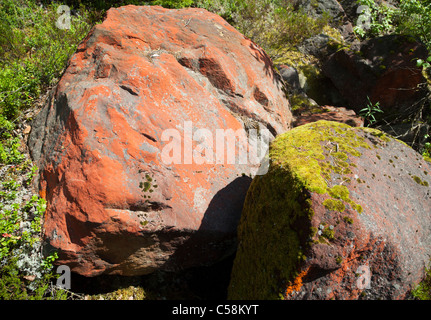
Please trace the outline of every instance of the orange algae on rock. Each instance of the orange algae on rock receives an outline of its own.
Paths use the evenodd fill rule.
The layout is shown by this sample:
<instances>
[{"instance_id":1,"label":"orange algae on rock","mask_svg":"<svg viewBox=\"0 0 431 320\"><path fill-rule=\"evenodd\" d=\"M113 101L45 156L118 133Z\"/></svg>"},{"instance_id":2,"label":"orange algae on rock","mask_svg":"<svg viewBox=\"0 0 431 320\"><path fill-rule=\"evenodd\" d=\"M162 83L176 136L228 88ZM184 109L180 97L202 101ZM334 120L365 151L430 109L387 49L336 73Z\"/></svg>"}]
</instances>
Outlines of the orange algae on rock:
<instances>
[{"instance_id":1,"label":"orange algae on rock","mask_svg":"<svg viewBox=\"0 0 431 320\"><path fill-rule=\"evenodd\" d=\"M311 267L307 267L306 269L299 273L297 277L287 286L284 296L285 297L289 296L293 291L298 292L301 288L303 284L303 278L307 275L310 268Z\"/></svg>"}]
</instances>

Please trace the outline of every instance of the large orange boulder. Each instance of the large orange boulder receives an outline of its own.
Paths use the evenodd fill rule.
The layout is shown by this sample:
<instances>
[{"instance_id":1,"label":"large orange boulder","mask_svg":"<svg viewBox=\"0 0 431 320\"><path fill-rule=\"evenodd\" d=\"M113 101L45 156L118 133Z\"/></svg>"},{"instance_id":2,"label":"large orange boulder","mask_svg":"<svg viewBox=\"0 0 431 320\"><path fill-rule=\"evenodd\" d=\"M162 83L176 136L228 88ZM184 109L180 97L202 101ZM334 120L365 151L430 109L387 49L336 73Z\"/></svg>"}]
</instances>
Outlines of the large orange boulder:
<instances>
[{"instance_id":1,"label":"large orange boulder","mask_svg":"<svg viewBox=\"0 0 431 320\"><path fill-rule=\"evenodd\" d=\"M269 138L290 129L291 112L280 83L265 52L218 16L201 9L168 10L161 7L139 6L127 6L109 10L103 23L96 25L79 46L47 104L35 120L29 140L29 148L40 169L39 188L48 201L45 223L46 249L59 251L58 263L67 265L75 272L88 276L101 274L142 275L158 269L173 270L212 263L235 250L236 229L246 191L260 163L255 161L230 161L229 154L233 150L229 137L238 132L246 132L233 148L251 148L250 139L268 133ZM215 140L219 130L227 134L219 145Z\"/></svg>"}]
</instances>

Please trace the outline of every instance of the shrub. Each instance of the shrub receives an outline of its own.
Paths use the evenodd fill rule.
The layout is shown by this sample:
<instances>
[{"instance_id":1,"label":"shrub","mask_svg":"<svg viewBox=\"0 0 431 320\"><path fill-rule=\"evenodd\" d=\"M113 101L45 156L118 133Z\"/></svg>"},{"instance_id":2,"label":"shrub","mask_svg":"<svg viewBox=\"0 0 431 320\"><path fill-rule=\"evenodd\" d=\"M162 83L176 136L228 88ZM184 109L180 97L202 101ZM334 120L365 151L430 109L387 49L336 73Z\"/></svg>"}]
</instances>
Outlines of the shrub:
<instances>
[{"instance_id":1,"label":"shrub","mask_svg":"<svg viewBox=\"0 0 431 320\"><path fill-rule=\"evenodd\" d=\"M377 36L390 33L394 31L393 18L395 14L396 10L388 6L382 2L377 2L373 0L358 0L357 2L360 6L364 6L364 8L359 19L362 22L366 23L363 25L356 25L353 30L362 37L369 36Z\"/></svg>"},{"instance_id":2,"label":"shrub","mask_svg":"<svg viewBox=\"0 0 431 320\"><path fill-rule=\"evenodd\" d=\"M47 6L39 6L35 0L5 0L0 3L0 14L2 18L0 22L0 31L3 35L0 39L0 115L7 120L16 118L23 109L30 107L39 96L43 89L54 84L62 72L68 59L75 49L80 40L84 37L90 28L84 11L79 15L71 17L71 28L63 30L56 27L55 23L59 17L57 10L59 4L54 3Z\"/></svg>"},{"instance_id":3,"label":"shrub","mask_svg":"<svg viewBox=\"0 0 431 320\"><path fill-rule=\"evenodd\" d=\"M306 39L321 32L328 22L328 18L315 19L306 15L306 13L295 7L294 1L290 0L212 0L214 1L204 3L197 1L198 6L206 7L210 11L214 12L222 16L243 34L261 46L272 59L274 60L282 56Z\"/></svg>"},{"instance_id":4,"label":"shrub","mask_svg":"<svg viewBox=\"0 0 431 320\"><path fill-rule=\"evenodd\" d=\"M383 1L367 0L357 0L357 4L368 7L362 14L363 20L367 22L365 29L363 25L358 25L354 27L355 32L362 37L372 37L395 32L400 34L409 35L421 41L427 46L428 50L431 50L431 0L400 0L398 8L388 6Z\"/></svg>"},{"instance_id":5,"label":"shrub","mask_svg":"<svg viewBox=\"0 0 431 320\"><path fill-rule=\"evenodd\" d=\"M400 0L399 14L396 18L395 22L397 25L397 31L401 33L410 35L422 41L427 47L430 52L431 50L431 0L424 0L420 1L416 0Z\"/></svg>"}]
</instances>

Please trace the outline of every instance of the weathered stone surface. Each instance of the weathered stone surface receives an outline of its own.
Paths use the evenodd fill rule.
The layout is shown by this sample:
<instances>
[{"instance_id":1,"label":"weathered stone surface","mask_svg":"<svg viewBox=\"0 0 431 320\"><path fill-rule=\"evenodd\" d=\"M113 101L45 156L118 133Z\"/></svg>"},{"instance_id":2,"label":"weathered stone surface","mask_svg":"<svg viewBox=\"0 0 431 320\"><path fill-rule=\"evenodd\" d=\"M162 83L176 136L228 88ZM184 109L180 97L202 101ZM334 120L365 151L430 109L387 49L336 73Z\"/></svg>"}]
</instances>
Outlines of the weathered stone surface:
<instances>
[{"instance_id":1,"label":"weathered stone surface","mask_svg":"<svg viewBox=\"0 0 431 320\"><path fill-rule=\"evenodd\" d=\"M289 90L293 91L293 92L301 90L301 86L298 71L293 67L285 65L278 65L277 68L282 78L285 82Z\"/></svg>"},{"instance_id":2,"label":"weathered stone surface","mask_svg":"<svg viewBox=\"0 0 431 320\"><path fill-rule=\"evenodd\" d=\"M208 129L214 140L204 140L215 148L216 129L268 129L273 136L289 129L291 120L289 105L270 60L263 50L238 32L218 16L201 9L168 10L160 7L127 6L109 10L103 23L96 25L79 46L48 103L35 120L29 140L29 148L40 169L39 191L48 201L45 224L47 249L59 251L58 263L67 265L75 272L88 276L107 274L137 275L149 273L156 269L172 270L211 263L235 250L236 229L246 191L251 180L248 175L260 165L231 163L225 158L216 164L216 153L228 150L197 149L199 137L194 136L194 142L183 137L186 133L200 129ZM179 163L166 163L161 154L167 145L180 152ZM208 156L206 163L198 164L195 158ZM163 137L166 130L172 130L179 135Z\"/></svg>"},{"instance_id":3,"label":"weathered stone surface","mask_svg":"<svg viewBox=\"0 0 431 320\"><path fill-rule=\"evenodd\" d=\"M427 162L415 151L403 143L374 129L366 128L356 128L334 122L318 121L294 129L277 137L270 146L271 165L267 174L255 177L247 194L238 231L239 245L233 268L229 290L229 298L237 299L404 299L412 287L422 280L431 252L431 164Z\"/></svg>"},{"instance_id":4,"label":"weathered stone surface","mask_svg":"<svg viewBox=\"0 0 431 320\"><path fill-rule=\"evenodd\" d=\"M367 105L367 96L374 103L379 102L381 107L385 112L385 118L389 119L390 115L397 115L407 109L424 94L417 86L426 81L421 72L421 68L416 67L416 59L420 58L425 59L428 54L426 48L421 44L404 36L390 35L371 39L362 43L359 52L344 50L339 51L330 56L327 62L323 65L322 69L325 74L333 83L343 97L348 103L349 108L359 111Z\"/></svg>"},{"instance_id":5,"label":"weathered stone surface","mask_svg":"<svg viewBox=\"0 0 431 320\"><path fill-rule=\"evenodd\" d=\"M315 122L321 120L334 121L347 124L351 126L360 127L364 125L363 119L359 116L352 110L347 109L342 107L324 106L315 107L312 111L305 111L300 114L295 116L294 126L300 126L308 123Z\"/></svg>"}]
</instances>

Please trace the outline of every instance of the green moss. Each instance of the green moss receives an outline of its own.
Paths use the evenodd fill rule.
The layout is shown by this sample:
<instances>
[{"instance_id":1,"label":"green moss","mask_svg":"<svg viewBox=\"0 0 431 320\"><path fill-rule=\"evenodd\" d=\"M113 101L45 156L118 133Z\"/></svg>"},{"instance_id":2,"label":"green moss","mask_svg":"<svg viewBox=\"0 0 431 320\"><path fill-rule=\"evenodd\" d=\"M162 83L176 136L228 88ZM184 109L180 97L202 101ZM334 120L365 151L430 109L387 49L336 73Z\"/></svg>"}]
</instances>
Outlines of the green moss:
<instances>
[{"instance_id":1,"label":"green moss","mask_svg":"<svg viewBox=\"0 0 431 320\"><path fill-rule=\"evenodd\" d=\"M349 203L355 209L362 211L362 207L351 200L349 196L349 192L346 186L337 185L333 186L329 186L327 181L331 181L334 176L337 176L343 180L350 178L344 176L352 173L351 167L355 167L351 162L349 156L357 157L361 156L361 148L371 148L357 132L358 128L353 128L347 125L339 123L326 121L319 121L314 123L308 124L297 128L282 135L277 139L273 143L270 156L274 164L282 167L289 168L299 179L309 191L323 194L327 192L335 201L327 200L324 204L327 209L331 210L344 211L345 205L343 202ZM385 137L385 135L380 135L378 130L371 130L377 137Z\"/></svg>"},{"instance_id":2,"label":"green moss","mask_svg":"<svg viewBox=\"0 0 431 320\"><path fill-rule=\"evenodd\" d=\"M352 206L358 213L362 213L363 211L363 207L361 205L357 204L352 204Z\"/></svg>"},{"instance_id":3,"label":"green moss","mask_svg":"<svg viewBox=\"0 0 431 320\"><path fill-rule=\"evenodd\" d=\"M342 212L345 210L345 206L343 202L339 200L329 199L327 199L323 201L323 204L328 210Z\"/></svg>"},{"instance_id":4,"label":"green moss","mask_svg":"<svg viewBox=\"0 0 431 320\"><path fill-rule=\"evenodd\" d=\"M313 237L317 234L318 230L316 227L311 227L310 230L310 237Z\"/></svg>"},{"instance_id":5,"label":"green moss","mask_svg":"<svg viewBox=\"0 0 431 320\"><path fill-rule=\"evenodd\" d=\"M144 193L145 192L149 190L150 190L151 186L151 183L147 181L143 182L142 185L144 187L140 187L143 188Z\"/></svg>"},{"instance_id":6,"label":"green moss","mask_svg":"<svg viewBox=\"0 0 431 320\"><path fill-rule=\"evenodd\" d=\"M372 135L379 138L381 140L380 143L382 142L382 141L387 143L391 141L391 138L387 135L385 133L373 128L365 127L367 128L361 128L365 131L368 132ZM406 145L404 142L402 143Z\"/></svg>"},{"instance_id":7,"label":"green moss","mask_svg":"<svg viewBox=\"0 0 431 320\"><path fill-rule=\"evenodd\" d=\"M356 134L355 129L345 124L321 120L317 122L311 123L297 128L279 136L272 144L270 157L275 165L282 167L289 168L299 179L309 191L320 193L327 193L329 188L323 176L321 175L334 173L341 174L351 173L348 155L359 157L361 153L358 148L370 148L363 138Z\"/></svg>"},{"instance_id":8,"label":"green moss","mask_svg":"<svg viewBox=\"0 0 431 320\"><path fill-rule=\"evenodd\" d=\"M331 155L342 161L346 161L348 158L348 157L345 153L339 152L337 152Z\"/></svg>"},{"instance_id":9,"label":"green moss","mask_svg":"<svg viewBox=\"0 0 431 320\"><path fill-rule=\"evenodd\" d=\"M413 180L417 183L423 186L424 186L428 187L429 185L429 183L427 181L419 179L421 178L417 176L412 176Z\"/></svg>"},{"instance_id":10,"label":"green moss","mask_svg":"<svg viewBox=\"0 0 431 320\"><path fill-rule=\"evenodd\" d=\"M341 199L345 201L347 201L349 198L349 191L347 187L342 185L336 185L334 186L328 190L331 197L335 199Z\"/></svg>"},{"instance_id":11,"label":"green moss","mask_svg":"<svg viewBox=\"0 0 431 320\"><path fill-rule=\"evenodd\" d=\"M344 216L343 219L346 223L351 224L353 224L354 220L353 222L353 219L347 216Z\"/></svg>"},{"instance_id":12,"label":"green moss","mask_svg":"<svg viewBox=\"0 0 431 320\"><path fill-rule=\"evenodd\" d=\"M329 240L333 240L335 237L335 231L333 229L329 228L325 228L322 233L322 236Z\"/></svg>"},{"instance_id":13,"label":"green moss","mask_svg":"<svg viewBox=\"0 0 431 320\"><path fill-rule=\"evenodd\" d=\"M290 94L289 97L289 101L291 105L291 110L294 112L298 110L304 110L317 109L316 112L320 112L320 109L315 108L315 104L312 104L310 100L306 96L299 94Z\"/></svg>"},{"instance_id":14,"label":"green moss","mask_svg":"<svg viewBox=\"0 0 431 320\"><path fill-rule=\"evenodd\" d=\"M278 299L285 289L288 281L296 276L298 267L304 260L304 252L310 234L318 231L311 228L310 221L313 213L310 207L309 194L303 189L302 184L293 174L283 168L271 166L266 175L254 177L246 197L240 223L238 229L239 246L233 267L229 289L229 299Z\"/></svg>"}]
</instances>

